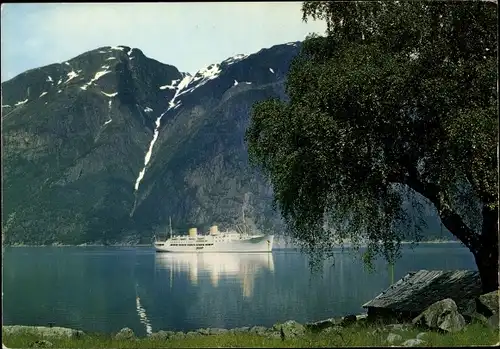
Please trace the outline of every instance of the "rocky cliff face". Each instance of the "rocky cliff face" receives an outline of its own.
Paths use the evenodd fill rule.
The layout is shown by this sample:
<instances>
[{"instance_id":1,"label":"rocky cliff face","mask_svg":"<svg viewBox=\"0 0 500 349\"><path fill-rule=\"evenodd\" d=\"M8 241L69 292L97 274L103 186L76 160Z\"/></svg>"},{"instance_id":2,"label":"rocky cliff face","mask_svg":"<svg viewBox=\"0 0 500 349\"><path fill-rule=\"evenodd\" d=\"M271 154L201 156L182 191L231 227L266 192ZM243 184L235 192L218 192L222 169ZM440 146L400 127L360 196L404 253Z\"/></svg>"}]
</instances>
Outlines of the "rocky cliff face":
<instances>
[{"instance_id":1,"label":"rocky cliff face","mask_svg":"<svg viewBox=\"0 0 500 349\"><path fill-rule=\"evenodd\" d=\"M139 50L123 46L99 48L64 62L28 71L2 84L3 198L3 227L7 243L48 244L57 242L65 244L131 242L149 242L153 233L163 230L171 216L174 227L183 230L194 225L203 230L216 223L223 228L241 223L242 212L255 229L278 231L281 224L279 216L271 208L272 188L248 162L244 134L253 102L269 98L285 98L284 83L290 62L300 49L300 43L289 43L262 50L249 56L239 55L200 70L193 76L147 57Z\"/></svg>"}]
</instances>

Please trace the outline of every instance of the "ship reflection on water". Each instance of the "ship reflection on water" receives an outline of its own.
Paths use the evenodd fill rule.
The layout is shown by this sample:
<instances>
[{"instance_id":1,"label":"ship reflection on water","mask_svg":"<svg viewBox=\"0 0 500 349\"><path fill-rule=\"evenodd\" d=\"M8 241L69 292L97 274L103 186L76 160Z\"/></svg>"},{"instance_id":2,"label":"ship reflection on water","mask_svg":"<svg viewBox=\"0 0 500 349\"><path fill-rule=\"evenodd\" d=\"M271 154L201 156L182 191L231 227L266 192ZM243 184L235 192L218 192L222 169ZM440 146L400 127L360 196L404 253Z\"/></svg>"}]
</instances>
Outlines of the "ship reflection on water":
<instances>
[{"instance_id":1,"label":"ship reflection on water","mask_svg":"<svg viewBox=\"0 0 500 349\"><path fill-rule=\"evenodd\" d=\"M240 280L243 296L247 298L252 296L254 280L258 272L265 271L274 273L274 262L272 253L183 253L157 253L155 259L155 268L161 270L169 270L170 287L172 287L174 280L176 274L187 273L192 285L197 285L200 278L208 277L213 287L218 287L219 281L223 278L235 278Z\"/></svg>"}]
</instances>

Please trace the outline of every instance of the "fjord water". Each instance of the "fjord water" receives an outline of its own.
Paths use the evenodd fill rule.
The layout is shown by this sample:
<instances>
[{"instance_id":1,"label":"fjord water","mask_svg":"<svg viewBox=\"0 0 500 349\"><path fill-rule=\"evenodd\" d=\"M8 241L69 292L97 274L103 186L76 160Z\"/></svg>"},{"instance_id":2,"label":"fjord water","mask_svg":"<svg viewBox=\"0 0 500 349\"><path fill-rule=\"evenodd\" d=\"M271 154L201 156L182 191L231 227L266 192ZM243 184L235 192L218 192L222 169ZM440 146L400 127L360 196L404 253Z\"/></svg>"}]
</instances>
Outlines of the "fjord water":
<instances>
[{"instance_id":1,"label":"fjord water","mask_svg":"<svg viewBox=\"0 0 500 349\"><path fill-rule=\"evenodd\" d=\"M390 275L384 261L377 261L375 273L365 270L361 261L351 253L338 251L334 265L327 261L322 271L316 274L310 273L306 256L292 250L278 250L268 254L156 254L151 248L141 247L6 247L4 251L3 276L3 325L47 325L51 322L58 326L74 328L95 332L115 332L124 327L130 327L139 335L145 335L146 331L173 330L182 331L210 327L228 328L259 325L270 326L277 322L293 319L302 323L331 317L362 313L361 305L374 297L390 285ZM394 275L396 281L408 272L423 269L476 269L472 255L467 249L458 244L422 244L415 248L403 247L403 257L395 264Z\"/></svg>"}]
</instances>

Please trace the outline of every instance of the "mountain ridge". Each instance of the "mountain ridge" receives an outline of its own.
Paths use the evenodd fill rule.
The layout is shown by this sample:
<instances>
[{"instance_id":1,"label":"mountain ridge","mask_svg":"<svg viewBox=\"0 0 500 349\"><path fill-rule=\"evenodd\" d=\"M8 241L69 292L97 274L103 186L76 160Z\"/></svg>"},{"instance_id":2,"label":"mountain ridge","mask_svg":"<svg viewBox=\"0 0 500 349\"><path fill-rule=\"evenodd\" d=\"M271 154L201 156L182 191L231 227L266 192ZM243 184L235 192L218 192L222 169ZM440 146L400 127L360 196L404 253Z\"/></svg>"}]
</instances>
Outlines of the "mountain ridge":
<instances>
[{"instance_id":1,"label":"mountain ridge","mask_svg":"<svg viewBox=\"0 0 500 349\"><path fill-rule=\"evenodd\" d=\"M252 105L256 102L270 98L287 99L284 85L290 63L300 50L300 41L272 46L248 55L237 55L207 66L192 74L181 72L174 66L159 62L144 55L140 49L123 46L107 46L83 53L64 62L30 70L2 83L3 195L2 221L7 244L146 243L156 231L161 231L170 217L179 230L194 226L204 230L214 223L224 228L240 224L243 210L248 223L254 230L280 232L283 228L281 217L271 209L273 196L270 184L256 169L249 166L244 136Z\"/></svg>"},{"instance_id":2,"label":"mountain ridge","mask_svg":"<svg viewBox=\"0 0 500 349\"><path fill-rule=\"evenodd\" d=\"M199 195L195 203L179 197L175 201L180 205L177 213L170 207L168 214L189 225L210 224L207 218L197 219L197 204L210 206L203 194L204 181L192 175L196 173L206 177L200 166L211 174L213 168L206 164L218 164L219 182L225 182L226 168L238 172L247 165L227 166L237 156L244 156L243 127L238 135L240 148L210 159L199 156L196 163L191 161L181 174L169 172L169 167L161 168L170 157L182 167L186 157L172 154L170 150L179 149L183 154L204 152L197 144L204 144L207 149L219 141L216 134L196 130L219 121L210 119L211 112L224 114L233 99L257 87L265 89L270 79L253 67L245 69L237 66L251 55L238 55L201 69L193 75L180 72L177 68L149 59L139 50L121 47L101 47L74 57L60 64L54 64L28 71L2 83L2 118L5 161L4 196L7 200L3 212L7 240L42 243L55 241L77 243L133 239L140 240L153 231L150 223L137 217L137 210L153 214L154 225L164 224L166 214L157 208L163 206L161 194L154 203L148 198L153 186L158 188L160 179L150 176L150 172L175 178L178 189L168 188L172 196L181 195L185 182L191 183L189 189ZM239 189L221 188L228 196L226 206L232 206ZM234 224L236 217L228 221L220 212L220 224ZM288 60L280 71L286 72L288 63L297 52L288 52ZM166 154L157 167L153 160L162 152ZM139 175L145 168L146 172L136 191ZM241 188L240 180L235 180L233 184ZM186 143L197 149L185 149ZM223 122L233 122L226 117Z\"/></svg>"}]
</instances>

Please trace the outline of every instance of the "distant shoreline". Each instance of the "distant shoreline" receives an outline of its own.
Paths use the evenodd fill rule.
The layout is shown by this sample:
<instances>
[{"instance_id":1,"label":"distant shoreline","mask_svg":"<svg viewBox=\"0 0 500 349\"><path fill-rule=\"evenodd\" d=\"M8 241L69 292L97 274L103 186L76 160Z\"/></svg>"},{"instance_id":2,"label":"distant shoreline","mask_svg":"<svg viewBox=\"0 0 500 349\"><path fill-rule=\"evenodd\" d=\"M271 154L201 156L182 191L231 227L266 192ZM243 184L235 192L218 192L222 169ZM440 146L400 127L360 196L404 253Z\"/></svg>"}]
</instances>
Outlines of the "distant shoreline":
<instances>
[{"instance_id":1,"label":"distant shoreline","mask_svg":"<svg viewBox=\"0 0 500 349\"><path fill-rule=\"evenodd\" d=\"M41 245L35 245L13 244L4 244L3 247L153 247L152 244L110 244L106 245L102 244L87 244L71 245L63 244ZM428 241L422 241L418 242L404 241L401 242L402 245L417 244L460 244L461 242L452 240L448 241L436 240L432 240ZM279 247L272 250L295 250L299 249L299 247ZM347 248L351 247L351 244L347 243L343 247ZM343 246L336 246L332 248L340 248ZM361 247L366 247L366 245L361 245Z\"/></svg>"},{"instance_id":2,"label":"distant shoreline","mask_svg":"<svg viewBox=\"0 0 500 349\"><path fill-rule=\"evenodd\" d=\"M2 245L5 247L150 247L154 246L151 244L106 244L108 245L100 244L81 244L77 245L65 244L39 245L10 244L8 245Z\"/></svg>"},{"instance_id":3,"label":"distant shoreline","mask_svg":"<svg viewBox=\"0 0 500 349\"><path fill-rule=\"evenodd\" d=\"M429 241L414 242L408 241L404 241L400 243L403 244L409 244L413 243L420 244L447 244L456 243L460 244L462 242L454 240L447 241L435 240L431 240Z\"/></svg>"}]
</instances>

